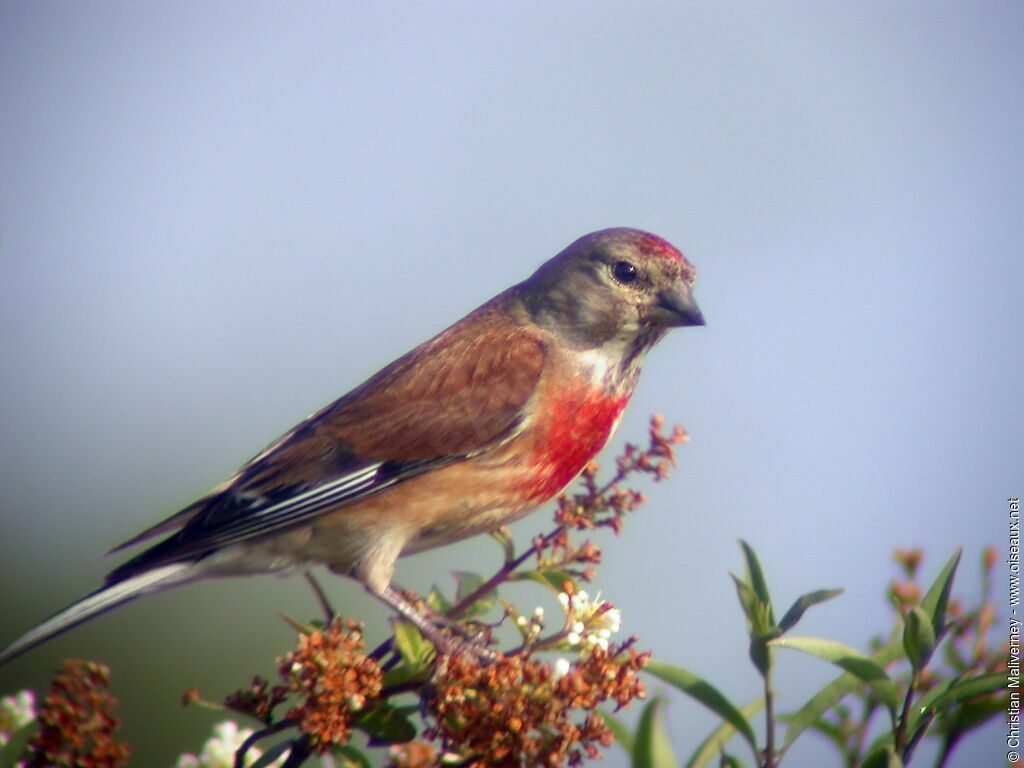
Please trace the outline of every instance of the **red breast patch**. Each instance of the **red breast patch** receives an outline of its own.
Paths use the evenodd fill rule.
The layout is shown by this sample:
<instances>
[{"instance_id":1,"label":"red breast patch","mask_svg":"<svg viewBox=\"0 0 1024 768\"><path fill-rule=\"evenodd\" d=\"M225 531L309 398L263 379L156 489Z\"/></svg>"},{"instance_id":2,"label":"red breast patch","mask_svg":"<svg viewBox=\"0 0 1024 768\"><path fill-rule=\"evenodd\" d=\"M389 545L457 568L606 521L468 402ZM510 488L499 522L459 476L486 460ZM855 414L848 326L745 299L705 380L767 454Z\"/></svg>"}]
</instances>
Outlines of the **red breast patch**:
<instances>
[{"instance_id":1,"label":"red breast patch","mask_svg":"<svg viewBox=\"0 0 1024 768\"><path fill-rule=\"evenodd\" d=\"M558 395L551 407L548 429L540 436L540 447L535 462L536 471L529 484L528 493L531 499L546 500L556 495L569 484L604 447L610 438L628 401L628 396L609 397L600 392L577 390Z\"/></svg>"}]
</instances>

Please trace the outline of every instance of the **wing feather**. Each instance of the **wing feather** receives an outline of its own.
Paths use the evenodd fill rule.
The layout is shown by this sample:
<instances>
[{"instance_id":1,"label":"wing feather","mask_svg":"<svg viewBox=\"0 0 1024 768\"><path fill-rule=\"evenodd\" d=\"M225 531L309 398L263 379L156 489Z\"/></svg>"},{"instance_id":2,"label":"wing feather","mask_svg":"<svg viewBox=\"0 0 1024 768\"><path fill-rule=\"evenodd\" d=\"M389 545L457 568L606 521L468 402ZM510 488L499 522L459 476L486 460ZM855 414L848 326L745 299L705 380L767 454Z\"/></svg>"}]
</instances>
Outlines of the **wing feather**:
<instances>
[{"instance_id":1,"label":"wing feather","mask_svg":"<svg viewBox=\"0 0 1024 768\"><path fill-rule=\"evenodd\" d=\"M160 533L180 522L181 530L116 569L108 578L112 583L154 566L203 555L215 549L300 525L327 511L348 505L423 473L491 449L514 436L523 423L524 408L537 388L546 358L542 340L507 323L501 314L485 308L391 364L359 387L310 417L242 468L231 482L150 531Z\"/></svg>"}]
</instances>

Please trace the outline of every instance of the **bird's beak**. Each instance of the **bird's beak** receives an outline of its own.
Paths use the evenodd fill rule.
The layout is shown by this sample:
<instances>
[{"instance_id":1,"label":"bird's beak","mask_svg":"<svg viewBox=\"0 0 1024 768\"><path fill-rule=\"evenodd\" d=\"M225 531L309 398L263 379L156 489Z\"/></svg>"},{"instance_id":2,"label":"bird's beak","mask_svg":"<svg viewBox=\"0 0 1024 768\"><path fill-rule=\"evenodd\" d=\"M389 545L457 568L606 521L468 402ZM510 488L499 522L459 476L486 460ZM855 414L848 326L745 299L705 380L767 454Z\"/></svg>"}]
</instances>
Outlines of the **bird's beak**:
<instances>
[{"instance_id":1,"label":"bird's beak","mask_svg":"<svg viewBox=\"0 0 1024 768\"><path fill-rule=\"evenodd\" d=\"M705 325L704 317L693 296L690 287L685 284L681 284L660 293L650 315L654 321L668 327L699 326Z\"/></svg>"}]
</instances>

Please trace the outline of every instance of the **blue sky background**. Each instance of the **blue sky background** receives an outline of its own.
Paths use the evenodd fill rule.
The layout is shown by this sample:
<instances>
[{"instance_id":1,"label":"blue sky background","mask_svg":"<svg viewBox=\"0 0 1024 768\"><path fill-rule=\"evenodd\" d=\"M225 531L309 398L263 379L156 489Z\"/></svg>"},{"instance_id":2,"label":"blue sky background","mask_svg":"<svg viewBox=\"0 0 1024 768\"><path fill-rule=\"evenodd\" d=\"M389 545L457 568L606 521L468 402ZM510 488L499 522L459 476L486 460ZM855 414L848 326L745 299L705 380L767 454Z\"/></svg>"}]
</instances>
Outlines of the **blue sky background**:
<instances>
[{"instance_id":1,"label":"blue sky background","mask_svg":"<svg viewBox=\"0 0 1024 768\"><path fill-rule=\"evenodd\" d=\"M1015 3L523 3L514 8L480 3L32 3L0 1L0 539L2 642L97 585L114 563L101 553L204 492L293 423L516 280L582 233L613 225L645 227L678 244L701 271L697 294L709 326L675 333L654 351L615 444L642 438L649 413L660 411L692 432L673 481L650 490L651 503L608 548L598 585L656 656L702 673L739 701L758 695L729 571L741 569L737 537L757 547L780 604L814 588L845 586L845 596L811 612L799 630L862 646L890 620L883 598L894 546L924 545L929 578L959 544L967 548L960 593L978 589L977 563L984 544L1007 548L1006 497L1022 491L1021 311L1024 172L1024 7ZM277 613L311 616L316 608L301 582L266 578L198 585L146 600L76 631L0 672L0 691L43 685L59 659L72 654L108 661L139 765L168 765L186 747L199 748L213 716L177 706L181 691L196 683L213 698L264 671L293 641ZM484 570L496 564L496 547L482 538L402 563L399 582L424 589L454 568ZM832 675L824 663L780 654L781 705L792 709ZM695 703L673 696L667 714L674 744L686 755L714 723ZM367 620L372 637L385 631L385 613L350 583L334 580L330 590L345 613ZM1006 758L1001 725L969 741L953 765L993 765ZM809 739L790 755L793 766L823 766L830 753ZM997 577L1001 640L1006 632L1006 572ZM550 519L546 511L517 527L523 542Z\"/></svg>"}]
</instances>

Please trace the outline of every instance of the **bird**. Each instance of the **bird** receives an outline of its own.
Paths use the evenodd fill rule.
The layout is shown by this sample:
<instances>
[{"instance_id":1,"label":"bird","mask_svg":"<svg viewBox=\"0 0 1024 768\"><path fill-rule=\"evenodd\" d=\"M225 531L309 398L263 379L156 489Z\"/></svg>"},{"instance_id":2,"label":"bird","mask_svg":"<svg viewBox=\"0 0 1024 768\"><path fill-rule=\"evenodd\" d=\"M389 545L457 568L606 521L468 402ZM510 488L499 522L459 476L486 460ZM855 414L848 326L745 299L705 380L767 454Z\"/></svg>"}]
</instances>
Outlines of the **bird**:
<instances>
[{"instance_id":1,"label":"bird","mask_svg":"<svg viewBox=\"0 0 1024 768\"><path fill-rule=\"evenodd\" d=\"M117 552L163 537L113 570L100 588L42 622L0 651L0 665L82 623L140 597L205 578L308 571L317 564L355 580L434 640L439 625L390 583L397 559L497 529L522 517L559 495L607 444L619 424L649 350L673 328L706 324L693 292L697 271L677 248L659 236L633 228L611 228L583 235L539 267L529 278L505 290L294 427L200 499L110 551Z\"/></svg>"}]
</instances>

